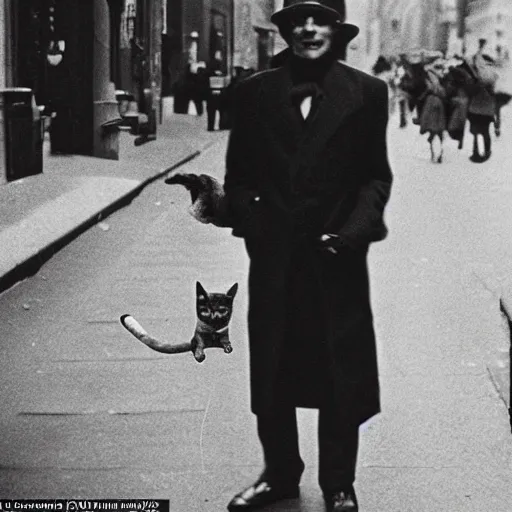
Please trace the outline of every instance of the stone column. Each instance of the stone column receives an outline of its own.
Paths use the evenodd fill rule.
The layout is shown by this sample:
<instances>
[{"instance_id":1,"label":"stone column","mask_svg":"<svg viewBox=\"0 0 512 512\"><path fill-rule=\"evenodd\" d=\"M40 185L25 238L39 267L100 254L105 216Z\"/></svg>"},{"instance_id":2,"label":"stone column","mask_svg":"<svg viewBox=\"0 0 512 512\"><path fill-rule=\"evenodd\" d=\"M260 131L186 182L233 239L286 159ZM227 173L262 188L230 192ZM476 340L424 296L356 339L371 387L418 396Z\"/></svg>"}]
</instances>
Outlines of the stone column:
<instances>
[{"instance_id":1,"label":"stone column","mask_svg":"<svg viewBox=\"0 0 512 512\"><path fill-rule=\"evenodd\" d=\"M9 34L7 33L6 14L6 0L0 0L0 91L6 87L6 76L7 68L6 49L9 42ZM5 134L3 110L3 99L0 94L0 185L6 183L5 139Z\"/></svg>"},{"instance_id":2,"label":"stone column","mask_svg":"<svg viewBox=\"0 0 512 512\"><path fill-rule=\"evenodd\" d=\"M151 88L153 92L153 107L157 115L158 122L162 122L162 110L161 106L162 86L162 35L164 23L163 22L163 4L162 0L153 0L152 4L153 8L151 24L151 63L150 67L151 83Z\"/></svg>"},{"instance_id":3,"label":"stone column","mask_svg":"<svg viewBox=\"0 0 512 512\"><path fill-rule=\"evenodd\" d=\"M118 106L115 96L115 86L110 80L110 15L107 0L94 0L93 8L94 12L93 85L93 156L115 160L119 159L119 132L116 126L108 124L119 118Z\"/></svg>"},{"instance_id":4,"label":"stone column","mask_svg":"<svg viewBox=\"0 0 512 512\"><path fill-rule=\"evenodd\" d=\"M6 8L5 0L0 0L0 32L1 36L0 45L0 88L6 88L6 69L7 65L6 58L6 50L8 42L8 36L6 29L6 17L5 6Z\"/></svg>"}]
</instances>

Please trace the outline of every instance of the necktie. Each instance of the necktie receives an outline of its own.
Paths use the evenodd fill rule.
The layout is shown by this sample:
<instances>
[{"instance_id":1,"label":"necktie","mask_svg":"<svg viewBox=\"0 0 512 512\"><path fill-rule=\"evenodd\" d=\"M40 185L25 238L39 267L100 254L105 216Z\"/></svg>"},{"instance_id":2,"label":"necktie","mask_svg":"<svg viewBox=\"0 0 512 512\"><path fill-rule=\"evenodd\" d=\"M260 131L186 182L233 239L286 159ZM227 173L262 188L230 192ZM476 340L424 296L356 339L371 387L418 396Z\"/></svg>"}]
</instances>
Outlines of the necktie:
<instances>
[{"instance_id":1,"label":"necktie","mask_svg":"<svg viewBox=\"0 0 512 512\"><path fill-rule=\"evenodd\" d=\"M321 96L322 92L319 87L315 82L306 82L304 83L298 84L292 87L291 93L292 103L300 109L303 116L305 119L311 112L311 110L317 99Z\"/></svg>"}]
</instances>

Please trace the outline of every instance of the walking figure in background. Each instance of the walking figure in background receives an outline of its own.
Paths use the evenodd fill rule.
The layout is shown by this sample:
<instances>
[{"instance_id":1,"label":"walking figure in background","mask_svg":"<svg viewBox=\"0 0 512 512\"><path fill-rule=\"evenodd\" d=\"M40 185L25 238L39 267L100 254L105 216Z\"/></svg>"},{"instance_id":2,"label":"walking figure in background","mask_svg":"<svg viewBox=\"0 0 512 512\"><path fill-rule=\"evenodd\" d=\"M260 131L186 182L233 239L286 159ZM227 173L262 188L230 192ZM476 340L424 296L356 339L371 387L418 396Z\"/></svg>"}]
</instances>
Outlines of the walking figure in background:
<instances>
[{"instance_id":1,"label":"walking figure in background","mask_svg":"<svg viewBox=\"0 0 512 512\"><path fill-rule=\"evenodd\" d=\"M198 116L202 116L204 112L204 103L207 98L208 88L208 78L205 63L201 61L194 65L191 65L191 72L189 76L190 83L189 87L190 93L190 98L194 104Z\"/></svg>"},{"instance_id":2,"label":"walking figure in background","mask_svg":"<svg viewBox=\"0 0 512 512\"><path fill-rule=\"evenodd\" d=\"M448 121L447 130L450 137L458 142L458 149L463 149L464 135L468 112L469 98L469 87L473 80L472 75L467 69L465 62L459 59L453 59L452 62L446 63L449 69L445 79L445 86L448 98L447 107L448 110L447 115Z\"/></svg>"},{"instance_id":3,"label":"walking figure in background","mask_svg":"<svg viewBox=\"0 0 512 512\"><path fill-rule=\"evenodd\" d=\"M512 98L512 66L510 62L501 60L498 70L498 78L494 88L496 101L495 124L495 133L498 138L501 134L501 109L509 103Z\"/></svg>"},{"instance_id":4,"label":"walking figure in background","mask_svg":"<svg viewBox=\"0 0 512 512\"><path fill-rule=\"evenodd\" d=\"M383 216L390 192L392 176L387 156L386 131L388 116L387 86L384 82L337 61L360 29L347 23L344 0L289 0L271 17L290 49L273 68L242 81L236 89L234 115L226 159L225 198L234 236L243 237L250 260L249 283L249 338L251 370L251 407L257 418L257 429L264 456L264 470L256 482L235 496L227 507L232 512L253 510L282 499L297 497L304 465L299 452L296 407L319 408L319 482L329 512L354 512L359 509L354 488L360 425L380 411L376 345L370 301L367 255L370 244L387 236Z\"/></svg>"},{"instance_id":5,"label":"walking figure in background","mask_svg":"<svg viewBox=\"0 0 512 512\"><path fill-rule=\"evenodd\" d=\"M181 114L188 114L191 100L194 104L197 115L201 116L204 111L204 102L208 88L204 62L200 62L196 64L188 64L179 74L171 89L174 97L174 112Z\"/></svg>"},{"instance_id":6,"label":"walking figure in background","mask_svg":"<svg viewBox=\"0 0 512 512\"><path fill-rule=\"evenodd\" d=\"M428 141L430 146L431 156L431 161L441 163L443 158L443 144L444 132L447 127L445 101L446 103L446 91L442 83L444 72L444 66L442 60L438 60L433 63L425 67L425 90L421 97L422 105L420 117L420 134L428 133ZM439 141L439 150L436 152L434 144L436 137Z\"/></svg>"},{"instance_id":7,"label":"walking figure in background","mask_svg":"<svg viewBox=\"0 0 512 512\"><path fill-rule=\"evenodd\" d=\"M495 94L496 107L494 124L495 126L495 135L500 138L501 135L501 109L509 103L512 98L512 95L506 92L500 91Z\"/></svg>"},{"instance_id":8,"label":"walking figure in background","mask_svg":"<svg viewBox=\"0 0 512 512\"><path fill-rule=\"evenodd\" d=\"M420 123L421 112L423 107L426 88L426 72L422 62L409 62L404 55L401 62L402 70L398 83L398 87L402 91L408 102L408 106L411 112L416 111L416 117L411 121L415 124L419 125Z\"/></svg>"},{"instance_id":9,"label":"walking figure in background","mask_svg":"<svg viewBox=\"0 0 512 512\"><path fill-rule=\"evenodd\" d=\"M496 99L494 93L494 86L498 78L498 75L493 64L492 59L479 52L473 58L469 64L470 69L473 73L474 80L472 85L468 111L468 118L470 125L470 132L474 135L473 146L473 151L470 160L476 163L481 163L487 161L491 155L491 147L490 124L495 121L496 107ZM480 152L478 139L479 135L483 140L484 150L483 154Z\"/></svg>"},{"instance_id":10,"label":"walking figure in background","mask_svg":"<svg viewBox=\"0 0 512 512\"><path fill-rule=\"evenodd\" d=\"M209 78L209 86L207 102L207 131L214 131L218 112L219 119L218 124L220 130L227 128L226 118L227 114L225 97L227 84L227 77L223 75L221 71L216 70L211 72Z\"/></svg>"},{"instance_id":11,"label":"walking figure in background","mask_svg":"<svg viewBox=\"0 0 512 512\"><path fill-rule=\"evenodd\" d=\"M400 85L405 74L404 64L400 60L395 64L391 80L393 85L394 97L399 109L399 127L403 128L407 127L408 121L408 114L410 102L409 96L404 89L400 87Z\"/></svg>"},{"instance_id":12,"label":"walking figure in background","mask_svg":"<svg viewBox=\"0 0 512 512\"><path fill-rule=\"evenodd\" d=\"M373 75L388 83L392 70L391 64L384 56L380 55L372 68Z\"/></svg>"},{"instance_id":13,"label":"walking figure in background","mask_svg":"<svg viewBox=\"0 0 512 512\"><path fill-rule=\"evenodd\" d=\"M399 88L400 81L399 74L399 68L394 60L390 61L381 55L378 58L372 69L373 75L387 83L389 91L389 111L392 116L398 104L400 111L400 126L401 128L405 127L407 123L405 110L403 108L404 95L402 89Z\"/></svg>"}]
</instances>

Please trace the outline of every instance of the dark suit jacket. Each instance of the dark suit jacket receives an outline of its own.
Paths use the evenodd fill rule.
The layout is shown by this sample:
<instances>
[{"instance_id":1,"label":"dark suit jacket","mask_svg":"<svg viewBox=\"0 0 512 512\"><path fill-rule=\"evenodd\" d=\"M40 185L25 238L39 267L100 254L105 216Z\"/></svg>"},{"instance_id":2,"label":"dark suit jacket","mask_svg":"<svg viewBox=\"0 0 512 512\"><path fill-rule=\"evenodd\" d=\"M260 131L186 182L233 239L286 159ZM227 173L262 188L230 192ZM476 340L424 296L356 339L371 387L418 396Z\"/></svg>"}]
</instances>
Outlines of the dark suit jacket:
<instances>
[{"instance_id":1,"label":"dark suit jacket","mask_svg":"<svg viewBox=\"0 0 512 512\"><path fill-rule=\"evenodd\" d=\"M295 346L290 333L309 333L327 344L331 376L343 405L352 404L357 420L363 421L379 410L377 369L366 265L366 253L370 243L384 238L387 232L383 219L383 212L390 193L392 178L386 151L386 130L388 115L387 88L384 82L340 63L335 63L327 75L323 87L324 95L314 116L305 122L291 100L291 76L287 65L255 75L241 83L236 90L234 116L226 160L225 191L234 234L244 238L251 261L249 280L250 307L249 314L249 335L251 356L252 408L257 414L276 397L276 376L283 360L294 356ZM320 249L317 240L324 233L337 234L345 247L337 256ZM302 320L292 313L304 300L315 311ZM307 371L308 347L295 362ZM292 287L301 297L290 297L288 292Z\"/></svg>"}]
</instances>

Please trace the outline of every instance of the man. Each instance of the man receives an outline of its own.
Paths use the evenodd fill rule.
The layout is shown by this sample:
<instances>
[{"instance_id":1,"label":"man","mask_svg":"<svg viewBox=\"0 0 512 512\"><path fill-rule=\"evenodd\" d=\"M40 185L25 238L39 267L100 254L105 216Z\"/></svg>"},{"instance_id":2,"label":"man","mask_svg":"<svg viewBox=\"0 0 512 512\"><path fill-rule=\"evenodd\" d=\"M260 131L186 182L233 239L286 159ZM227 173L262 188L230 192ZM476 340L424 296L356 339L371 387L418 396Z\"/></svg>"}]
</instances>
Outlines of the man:
<instances>
[{"instance_id":1,"label":"man","mask_svg":"<svg viewBox=\"0 0 512 512\"><path fill-rule=\"evenodd\" d=\"M227 77L223 75L221 71L215 70L210 73L207 100L207 131L214 131L217 111L219 114L219 130L225 129L225 119L226 115L224 105L224 97L226 93L227 81Z\"/></svg>"},{"instance_id":2,"label":"man","mask_svg":"<svg viewBox=\"0 0 512 512\"><path fill-rule=\"evenodd\" d=\"M475 163L482 163L490 159L492 142L490 134L490 124L496 122L496 96L494 90L498 77L494 59L482 52L486 43L486 39L480 39L480 49L467 64L468 64L474 80L471 86L467 117L470 125L470 132L474 135L473 144L473 152L469 159ZM484 152L481 154L478 141L479 135L482 137L484 145Z\"/></svg>"},{"instance_id":3,"label":"man","mask_svg":"<svg viewBox=\"0 0 512 512\"><path fill-rule=\"evenodd\" d=\"M234 236L243 237L250 260L249 285L249 323L252 405L266 465L258 481L234 497L227 507L231 512L253 510L281 499L297 497L304 465L299 453L295 407L319 408L319 481L329 511L358 511L354 487L359 425L380 411L376 348L368 287L367 254L369 244L386 236L383 213L390 192L392 177L387 158L386 131L388 112L386 83L336 61L359 29L345 22L344 0L291 0L271 18L291 48L279 67L257 74L241 82L235 92L234 118L226 159L225 193Z\"/></svg>"}]
</instances>

